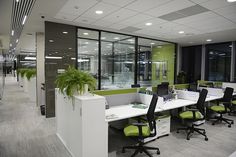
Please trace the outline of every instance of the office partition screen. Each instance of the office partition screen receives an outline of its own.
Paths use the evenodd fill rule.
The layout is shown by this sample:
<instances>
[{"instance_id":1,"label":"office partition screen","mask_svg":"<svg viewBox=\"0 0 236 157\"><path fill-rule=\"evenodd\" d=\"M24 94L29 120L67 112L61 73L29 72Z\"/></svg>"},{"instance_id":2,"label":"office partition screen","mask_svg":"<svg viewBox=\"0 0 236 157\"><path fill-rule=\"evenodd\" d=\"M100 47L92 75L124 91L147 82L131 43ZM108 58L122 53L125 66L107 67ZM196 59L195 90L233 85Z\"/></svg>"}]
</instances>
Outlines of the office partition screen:
<instances>
[{"instance_id":1,"label":"office partition screen","mask_svg":"<svg viewBox=\"0 0 236 157\"><path fill-rule=\"evenodd\" d=\"M138 38L138 72L137 76L138 84L141 84L141 86L156 86L156 85L161 83L162 82L168 82L173 85L174 81L175 61L175 44L170 43L161 41L148 39L144 38Z\"/></svg>"},{"instance_id":2,"label":"office partition screen","mask_svg":"<svg viewBox=\"0 0 236 157\"><path fill-rule=\"evenodd\" d=\"M231 58L231 49L232 43L230 42L225 43L213 44L206 45L206 68L205 79L211 81L224 81L229 82L230 80L230 76Z\"/></svg>"}]
</instances>

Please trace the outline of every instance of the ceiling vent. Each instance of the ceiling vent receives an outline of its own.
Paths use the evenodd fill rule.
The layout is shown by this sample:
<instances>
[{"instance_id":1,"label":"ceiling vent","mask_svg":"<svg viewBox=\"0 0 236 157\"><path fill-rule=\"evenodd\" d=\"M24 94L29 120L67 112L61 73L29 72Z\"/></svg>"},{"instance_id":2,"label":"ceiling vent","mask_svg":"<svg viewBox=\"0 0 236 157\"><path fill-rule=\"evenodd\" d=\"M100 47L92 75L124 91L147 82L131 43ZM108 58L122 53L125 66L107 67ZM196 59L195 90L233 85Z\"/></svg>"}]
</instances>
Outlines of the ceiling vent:
<instances>
[{"instance_id":1,"label":"ceiling vent","mask_svg":"<svg viewBox=\"0 0 236 157\"><path fill-rule=\"evenodd\" d=\"M199 5L196 5L180 10L164 15L160 16L159 18L169 21L172 21L183 18L190 16L195 15L209 11L208 9L203 7Z\"/></svg>"},{"instance_id":2,"label":"ceiling vent","mask_svg":"<svg viewBox=\"0 0 236 157\"><path fill-rule=\"evenodd\" d=\"M11 22L10 39L10 50L11 52L14 51L16 46L17 46L18 40L19 39L25 23L31 12L35 2L35 0L13 0L12 9Z\"/></svg>"}]
</instances>

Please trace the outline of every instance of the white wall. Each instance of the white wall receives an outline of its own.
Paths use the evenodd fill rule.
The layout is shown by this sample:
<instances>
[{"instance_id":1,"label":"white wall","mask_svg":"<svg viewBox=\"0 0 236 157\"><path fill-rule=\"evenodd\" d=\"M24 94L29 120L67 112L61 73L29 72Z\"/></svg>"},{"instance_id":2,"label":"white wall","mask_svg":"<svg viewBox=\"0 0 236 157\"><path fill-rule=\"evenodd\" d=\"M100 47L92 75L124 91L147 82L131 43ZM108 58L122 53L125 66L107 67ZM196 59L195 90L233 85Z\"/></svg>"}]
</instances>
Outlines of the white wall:
<instances>
[{"instance_id":1,"label":"white wall","mask_svg":"<svg viewBox=\"0 0 236 157\"><path fill-rule=\"evenodd\" d=\"M44 65L45 64L44 57L45 44L44 43L44 33L36 33L36 54L37 62L36 67L37 71L36 86L36 96L37 94L36 98L37 98L36 102L37 106L40 106L42 103L41 87L41 83L43 83L45 82L45 78Z\"/></svg>"}]
</instances>

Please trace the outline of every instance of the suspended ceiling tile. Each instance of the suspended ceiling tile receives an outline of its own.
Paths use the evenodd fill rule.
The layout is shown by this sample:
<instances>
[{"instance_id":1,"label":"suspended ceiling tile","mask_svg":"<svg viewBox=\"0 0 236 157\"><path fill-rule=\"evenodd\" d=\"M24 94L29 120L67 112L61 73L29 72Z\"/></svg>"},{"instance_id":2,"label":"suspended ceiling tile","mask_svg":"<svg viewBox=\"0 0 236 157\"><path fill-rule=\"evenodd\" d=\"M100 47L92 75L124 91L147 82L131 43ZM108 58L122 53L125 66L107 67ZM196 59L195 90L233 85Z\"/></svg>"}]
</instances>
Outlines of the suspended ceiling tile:
<instances>
[{"instance_id":1,"label":"suspended ceiling tile","mask_svg":"<svg viewBox=\"0 0 236 157\"><path fill-rule=\"evenodd\" d=\"M149 19L142 22L136 24L135 27L142 28L143 28L158 27L159 25L164 23L168 22L168 21L160 19L161 18L151 18L153 19ZM145 23L152 23L152 25L150 26L146 26Z\"/></svg>"},{"instance_id":2,"label":"suspended ceiling tile","mask_svg":"<svg viewBox=\"0 0 236 157\"><path fill-rule=\"evenodd\" d=\"M60 12L64 12L65 13L79 16L81 14L91 7L98 3L98 1L94 0L85 0L87 1L81 0L70 0L61 8Z\"/></svg>"},{"instance_id":3,"label":"suspended ceiling tile","mask_svg":"<svg viewBox=\"0 0 236 157\"><path fill-rule=\"evenodd\" d=\"M90 24L96 21L96 19L82 16L77 18L73 21L76 22L81 23Z\"/></svg>"},{"instance_id":4,"label":"suspended ceiling tile","mask_svg":"<svg viewBox=\"0 0 236 157\"><path fill-rule=\"evenodd\" d=\"M102 0L102 1L110 4L115 5L122 7L126 6L126 5L136 1L137 0Z\"/></svg>"},{"instance_id":5,"label":"suspended ceiling tile","mask_svg":"<svg viewBox=\"0 0 236 157\"><path fill-rule=\"evenodd\" d=\"M197 4L200 4L211 0L190 0L193 2Z\"/></svg>"},{"instance_id":6,"label":"suspended ceiling tile","mask_svg":"<svg viewBox=\"0 0 236 157\"><path fill-rule=\"evenodd\" d=\"M233 3L226 2L228 1L226 0L211 0L204 3L201 3L200 5L207 8L211 10L224 7L226 6L233 5Z\"/></svg>"},{"instance_id":7,"label":"suspended ceiling tile","mask_svg":"<svg viewBox=\"0 0 236 157\"><path fill-rule=\"evenodd\" d=\"M148 20L153 18L154 17L147 15L143 14L139 13L141 14L138 14L127 19L119 22L121 24L130 25L134 25L138 23L141 23Z\"/></svg>"},{"instance_id":8,"label":"suspended ceiling tile","mask_svg":"<svg viewBox=\"0 0 236 157\"><path fill-rule=\"evenodd\" d=\"M60 19L68 21L72 21L77 18L77 15L69 14L61 12L57 13L58 14L54 17L57 19Z\"/></svg>"},{"instance_id":9,"label":"suspended ceiling tile","mask_svg":"<svg viewBox=\"0 0 236 157\"><path fill-rule=\"evenodd\" d=\"M93 25L105 27L107 27L113 24L112 22L105 20L97 20L97 21L93 23Z\"/></svg>"},{"instance_id":10,"label":"suspended ceiling tile","mask_svg":"<svg viewBox=\"0 0 236 157\"><path fill-rule=\"evenodd\" d=\"M110 24L109 28L117 30L119 30L128 26L126 25L116 23L111 25Z\"/></svg>"},{"instance_id":11,"label":"suspended ceiling tile","mask_svg":"<svg viewBox=\"0 0 236 157\"><path fill-rule=\"evenodd\" d=\"M96 19L100 19L111 14L112 13L120 9L119 8L119 7L105 3L101 2L99 3L93 7L91 8L83 14L81 15L83 16ZM103 11L103 14L99 14L99 15L95 13L97 10L101 11L99 10Z\"/></svg>"},{"instance_id":12,"label":"suspended ceiling tile","mask_svg":"<svg viewBox=\"0 0 236 157\"><path fill-rule=\"evenodd\" d=\"M137 0L127 6L126 7L126 8L140 12L143 12L152 8L156 6L160 6L165 4L171 1L174 1L172 0Z\"/></svg>"},{"instance_id":13,"label":"suspended ceiling tile","mask_svg":"<svg viewBox=\"0 0 236 157\"><path fill-rule=\"evenodd\" d=\"M145 12L146 13L152 16L158 17L166 14L180 10L191 6L195 5L195 4L187 0L175 0L170 2L155 8L151 9L150 10Z\"/></svg>"},{"instance_id":14,"label":"suspended ceiling tile","mask_svg":"<svg viewBox=\"0 0 236 157\"><path fill-rule=\"evenodd\" d=\"M214 12L218 13L219 14L225 16L223 17L227 17L231 15L235 15L236 17L236 4L234 5L232 5L224 7L214 10Z\"/></svg>"},{"instance_id":15,"label":"suspended ceiling tile","mask_svg":"<svg viewBox=\"0 0 236 157\"><path fill-rule=\"evenodd\" d=\"M122 9L119 10L103 18L103 20L109 21L113 23L117 23L118 22L129 18L138 14L136 11L130 11L132 10L122 8Z\"/></svg>"}]
</instances>

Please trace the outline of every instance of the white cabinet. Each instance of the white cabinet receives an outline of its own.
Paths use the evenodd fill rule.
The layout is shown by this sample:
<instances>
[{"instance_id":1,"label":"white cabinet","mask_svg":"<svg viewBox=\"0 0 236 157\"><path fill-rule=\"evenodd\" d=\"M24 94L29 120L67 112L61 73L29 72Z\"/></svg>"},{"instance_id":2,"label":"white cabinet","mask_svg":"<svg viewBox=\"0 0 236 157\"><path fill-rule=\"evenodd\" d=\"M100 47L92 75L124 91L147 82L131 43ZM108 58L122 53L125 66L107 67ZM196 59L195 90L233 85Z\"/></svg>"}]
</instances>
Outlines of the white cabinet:
<instances>
[{"instance_id":1,"label":"white cabinet","mask_svg":"<svg viewBox=\"0 0 236 157\"><path fill-rule=\"evenodd\" d=\"M157 136L158 137L170 134L170 117L169 115L166 115L158 117L158 119L156 120Z\"/></svg>"},{"instance_id":2,"label":"white cabinet","mask_svg":"<svg viewBox=\"0 0 236 157\"><path fill-rule=\"evenodd\" d=\"M105 121L105 98L101 96L94 95L86 96L74 96L74 100L68 99L68 97L58 92L56 88L56 116L57 134L58 136L66 147L73 157L94 157L92 156L107 157L108 155L108 133L107 124Z\"/></svg>"}]
</instances>

